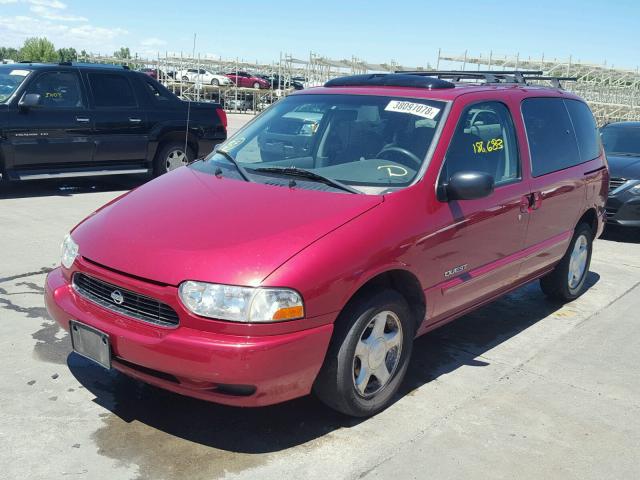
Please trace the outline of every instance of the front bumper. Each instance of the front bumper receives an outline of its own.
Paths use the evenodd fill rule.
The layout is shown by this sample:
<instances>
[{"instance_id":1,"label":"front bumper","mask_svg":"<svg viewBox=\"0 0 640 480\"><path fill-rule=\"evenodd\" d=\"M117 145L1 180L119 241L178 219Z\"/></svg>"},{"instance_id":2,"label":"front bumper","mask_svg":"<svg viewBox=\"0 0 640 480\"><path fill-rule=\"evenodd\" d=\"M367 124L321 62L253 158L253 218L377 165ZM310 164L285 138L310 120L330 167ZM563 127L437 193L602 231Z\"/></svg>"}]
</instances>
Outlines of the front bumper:
<instances>
[{"instance_id":1,"label":"front bumper","mask_svg":"<svg viewBox=\"0 0 640 480\"><path fill-rule=\"evenodd\" d=\"M640 196L631 194L627 192L623 192L617 195L609 197L607 201L606 208L607 223L632 227L640 227Z\"/></svg>"},{"instance_id":2,"label":"front bumper","mask_svg":"<svg viewBox=\"0 0 640 480\"><path fill-rule=\"evenodd\" d=\"M45 287L45 303L50 314L64 329L69 330L69 320L78 320L110 335L114 367L126 374L153 385L185 395L224 404L240 406L261 406L277 403L308 394L324 359L333 328L331 323L295 332L272 335L240 336L199 330L181 325L175 328L162 327L124 316L99 306L77 294L64 275L60 267L48 274Z\"/></svg>"}]
</instances>

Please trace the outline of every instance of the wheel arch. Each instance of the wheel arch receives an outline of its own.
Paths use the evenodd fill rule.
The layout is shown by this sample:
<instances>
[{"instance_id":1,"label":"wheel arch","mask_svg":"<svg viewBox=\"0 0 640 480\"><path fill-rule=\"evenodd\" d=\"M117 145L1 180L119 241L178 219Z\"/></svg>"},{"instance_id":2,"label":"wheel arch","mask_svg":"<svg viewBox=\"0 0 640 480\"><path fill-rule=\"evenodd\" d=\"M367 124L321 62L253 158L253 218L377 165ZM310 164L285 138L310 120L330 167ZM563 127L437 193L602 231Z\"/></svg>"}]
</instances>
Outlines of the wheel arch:
<instances>
[{"instance_id":1,"label":"wheel arch","mask_svg":"<svg viewBox=\"0 0 640 480\"><path fill-rule=\"evenodd\" d=\"M185 139L185 132L178 130L170 130L162 133L158 138L158 142L157 153L168 143L175 142L179 142L184 143ZM187 144L197 156L198 150L198 140L193 133L189 132L187 136Z\"/></svg>"},{"instance_id":2,"label":"wheel arch","mask_svg":"<svg viewBox=\"0 0 640 480\"><path fill-rule=\"evenodd\" d=\"M360 285L348 299L342 309L343 312L349 304L363 296L375 294L375 292L386 288L393 289L403 296L407 302L413 315L415 326L417 331L426 316L426 298L420 282L416 275L412 272L408 270L400 268L394 268L377 273Z\"/></svg>"},{"instance_id":3,"label":"wheel arch","mask_svg":"<svg viewBox=\"0 0 640 480\"><path fill-rule=\"evenodd\" d=\"M577 223L576 226L582 223L584 223L590 226L593 233L594 239L597 234L598 230L598 216L595 208L589 208L580 218Z\"/></svg>"}]
</instances>

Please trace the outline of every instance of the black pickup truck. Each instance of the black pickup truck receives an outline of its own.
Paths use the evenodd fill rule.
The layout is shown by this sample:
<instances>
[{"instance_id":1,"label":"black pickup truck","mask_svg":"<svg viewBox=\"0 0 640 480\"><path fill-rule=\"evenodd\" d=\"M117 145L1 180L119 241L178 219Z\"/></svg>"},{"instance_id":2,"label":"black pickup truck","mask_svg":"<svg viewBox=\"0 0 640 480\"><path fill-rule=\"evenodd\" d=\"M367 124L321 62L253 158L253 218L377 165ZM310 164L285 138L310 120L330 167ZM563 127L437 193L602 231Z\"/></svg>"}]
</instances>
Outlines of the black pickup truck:
<instances>
[{"instance_id":1,"label":"black pickup truck","mask_svg":"<svg viewBox=\"0 0 640 480\"><path fill-rule=\"evenodd\" d=\"M89 64L20 64L0 65L0 172L4 179L16 180L139 173L162 174L207 154L219 143L226 139L226 115L219 104L182 101L158 82L147 75L121 66Z\"/></svg>"}]
</instances>

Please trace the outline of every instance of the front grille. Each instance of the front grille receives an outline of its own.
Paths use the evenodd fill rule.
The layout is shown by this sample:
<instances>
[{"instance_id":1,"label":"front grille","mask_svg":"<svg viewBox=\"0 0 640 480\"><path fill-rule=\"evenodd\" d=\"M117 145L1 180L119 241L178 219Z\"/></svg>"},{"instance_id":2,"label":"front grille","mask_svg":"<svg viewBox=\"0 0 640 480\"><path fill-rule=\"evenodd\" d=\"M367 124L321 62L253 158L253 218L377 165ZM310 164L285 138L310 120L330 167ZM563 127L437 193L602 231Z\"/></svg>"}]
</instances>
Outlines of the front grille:
<instances>
[{"instance_id":1,"label":"front grille","mask_svg":"<svg viewBox=\"0 0 640 480\"><path fill-rule=\"evenodd\" d=\"M179 317L173 308L152 298L130 291L81 273L75 273L73 277L73 287L81 295L91 301L109 310L144 321L164 326L176 326L179 322ZM123 301L117 304L113 296ZM120 297L115 292L119 292Z\"/></svg>"},{"instance_id":2,"label":"front grille","mask_svg":"<svg viewBox=\"0 0 640 480\"><path fill-rule=\"evenodd\" d=\"M612 208L608 208L608 206L605 210L607 219L608 218L611 218L615 216L617 214L617 210Z\"/></svg>"},{"instance_id":3,"label":"front grille","mask_svg":"<svg viewBox=\"0 0 640 480\"><path fill-rule=\"evenodd\" d=\"M611 192L625 184L628 180L623 178L610 178L609 187L609 191Z\"/></svg>"}]
</instances>

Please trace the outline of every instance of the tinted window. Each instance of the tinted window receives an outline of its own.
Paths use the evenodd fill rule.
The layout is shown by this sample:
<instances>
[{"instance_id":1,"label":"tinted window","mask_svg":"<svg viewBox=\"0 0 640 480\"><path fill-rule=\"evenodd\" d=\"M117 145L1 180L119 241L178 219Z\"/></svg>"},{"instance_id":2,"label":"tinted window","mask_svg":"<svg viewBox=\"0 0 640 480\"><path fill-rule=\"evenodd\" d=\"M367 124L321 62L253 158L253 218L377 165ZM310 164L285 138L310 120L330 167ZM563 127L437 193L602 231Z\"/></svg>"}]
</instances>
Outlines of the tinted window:
<instances>
[{"instance_id":1,"label":"tinted window","mask_svg":"<svg viewBox=\"0 0 640 480\"><path fill-rule=\"evenodd\" d=\"M622 126L611 125L602 128L602 140L606 153L611 154L628 154L640 156L640 126Z\"/></svg>"},{"instance_id":2,"label":"tinted window","mask_svg":"<svg viewBox=\"0 0 640 480\"><path fill-rule=\"evenodd\" d=\"M77 74L73 72L48 72L40 75L29 85L25 93L28 94L40 94L40 100L39 104L44 107L53 108L78 108L83 106L80 83L80 80Z\"/></svg>"},{"instance_id":3,"label":"tinted window","mask_svg":"<svg viewBox=\"0 0 640 480\"><path fill-rule=\"evenodd\" d=\"M448 150L440 181L445 183L453 174L464 171L473 171L487 173L494 177L496 185L507 183L520 178L520 165L517 148L516 136L511 116L506 106L498 102L486 102L469 106L462 114Z\"/></svg>"},{"instance_id":4,"label":"tinted window","mask_svg":"<svg viewBox=\"0 0 640 480\"><path fill-rule=\"evenodd\" d=\"M576 134L581 159L583 163L599 156L600 152L600 144L596 122L589 108L585 103L575 100L565 100L565 104L571 117Z\"/></svg>"},{"instance_id":5,"label":"tinted window","mask_svg":"<svg viewBox=\"0 0 640 480\"><path fill-rule=\"evenodd\" d=\"M575 132L566 107L562 99L558 98L531 98L524 101L522 105L522 111L531 155L532 173L535 177L570 167L581 163Z\"/></svg>"},{"instance_id":6,"label":"tinted window","mask_svg":"<svg viewBox=\"0 0 640 480\"><path fill-rule=\"evenodd\" d=\"M128 80L124 75L96 73L92 73L88 75L96 107L131 107L137 105L133 90Z\"/></svg>"},{"instance_id":7,"label":"tinted window","mask_svg":"<svg viewBox=\"0 0 640 480\"><path fill-rule=\"evenodd\" d=\"M144 78L143 80L147 88L153 99L157 101L164 102L171 100L171 93L158 83L154 82L148 78Z\"/></svg>"}]
</instances>

